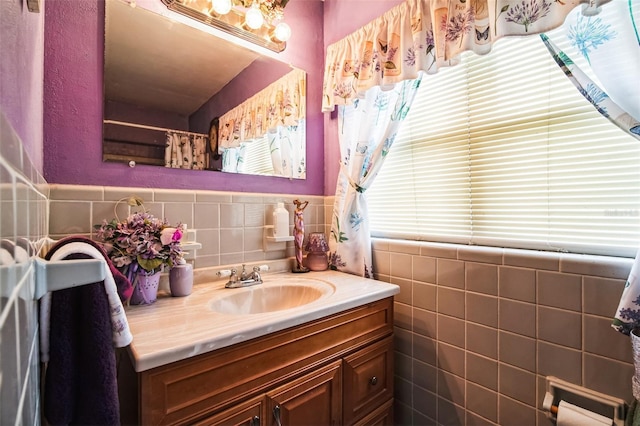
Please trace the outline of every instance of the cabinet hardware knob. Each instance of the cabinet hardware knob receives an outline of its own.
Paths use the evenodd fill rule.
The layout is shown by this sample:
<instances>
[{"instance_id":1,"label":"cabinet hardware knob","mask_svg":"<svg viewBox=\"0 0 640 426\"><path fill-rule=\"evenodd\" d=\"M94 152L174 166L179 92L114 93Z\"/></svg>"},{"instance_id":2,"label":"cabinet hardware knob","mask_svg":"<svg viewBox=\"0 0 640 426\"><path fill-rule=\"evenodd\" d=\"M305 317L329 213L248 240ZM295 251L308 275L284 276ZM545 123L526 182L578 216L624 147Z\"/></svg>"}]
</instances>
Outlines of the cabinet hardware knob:
<instances>
[{"instance_id":1,"label":"cabinet hardware knob","mask_svg":"<svg viewBox=\"0 0 640 426\"><path fill-rule=\"evenodd\" d=\"M280 407L281 406L277 405L273 408L273 413L277 426L282 426L281 420L280 417Z\"/></svg>"},{"instance_id":2,"label":"cabinet hardware knob","mask_svg":"<svg viewBox=\"0 0 640 426\"><path fill-rule=\"evenodd\" d=\"M250 422L250 426L260 426L260 418L259 416L254 416L251 420Z\"/></svg>"},{"instance_id":3,"label":"cabinet hardware knob","mask_svg":"<svg viewBox=\"0 0 640 426\"><path fill-rule=\"evenodd\" d=\"M375 386L377 384L378 380L379 379L375 376L374 376L370 378L369 383L373 386Z\"/></svg>"}]
</instances>

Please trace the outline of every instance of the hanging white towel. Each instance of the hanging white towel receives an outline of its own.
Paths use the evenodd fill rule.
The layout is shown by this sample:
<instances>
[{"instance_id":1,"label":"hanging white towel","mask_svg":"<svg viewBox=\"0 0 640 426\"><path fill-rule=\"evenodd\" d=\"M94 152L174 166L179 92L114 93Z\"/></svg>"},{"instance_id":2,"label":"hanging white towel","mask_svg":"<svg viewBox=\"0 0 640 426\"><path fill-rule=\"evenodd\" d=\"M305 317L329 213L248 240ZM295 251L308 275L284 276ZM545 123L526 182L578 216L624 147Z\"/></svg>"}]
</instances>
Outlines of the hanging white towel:
<instances>
[{"instance_id":1,"label":"hanging white towel","mask_svg":"<svg viewBox=\"0 0 640 426\"><path fill-rule=\"evenodd\" d=\"M113 334L113 341L114 347L124 347L132 343L133 337L130 331L126 315L118 293L115 281L107 263L105 261L104 266L105 271L104 288L109 301ZM40 349L42 362L48 362L49 356L49 329L51 302L51 292L44 295L40 302ZM51 261L61 260L72 254L84 254L96 259L104 259L102 253L94 247L86 243L78 242L69 242L55 251L51 257Z\"/></svg>"}]
</instances>

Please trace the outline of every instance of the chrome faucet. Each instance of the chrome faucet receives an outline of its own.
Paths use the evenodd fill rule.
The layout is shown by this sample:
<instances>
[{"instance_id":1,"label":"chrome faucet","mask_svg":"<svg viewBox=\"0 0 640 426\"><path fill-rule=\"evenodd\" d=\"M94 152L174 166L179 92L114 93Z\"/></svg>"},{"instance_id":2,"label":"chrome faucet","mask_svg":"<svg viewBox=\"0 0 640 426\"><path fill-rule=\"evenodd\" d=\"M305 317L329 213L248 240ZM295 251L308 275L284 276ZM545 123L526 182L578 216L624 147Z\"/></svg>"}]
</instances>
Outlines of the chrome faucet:
<instances>
[{"instance_id":1,"label":"chrome faucet","mask_svg":"<svg viewBox=\"0 0 640 426\"><path fill-rule=\"evenodd\" d=\"M229 275L229 280L224 287L229 288L238 288L251 286L263 283L260 272L268 269L267 265L253 267L252 271L248 272L243 263L242 270L239 275L237 269L231 269ZM219 276L228 276L221 271L216 274Z\"/></svg>"}]
</instances>

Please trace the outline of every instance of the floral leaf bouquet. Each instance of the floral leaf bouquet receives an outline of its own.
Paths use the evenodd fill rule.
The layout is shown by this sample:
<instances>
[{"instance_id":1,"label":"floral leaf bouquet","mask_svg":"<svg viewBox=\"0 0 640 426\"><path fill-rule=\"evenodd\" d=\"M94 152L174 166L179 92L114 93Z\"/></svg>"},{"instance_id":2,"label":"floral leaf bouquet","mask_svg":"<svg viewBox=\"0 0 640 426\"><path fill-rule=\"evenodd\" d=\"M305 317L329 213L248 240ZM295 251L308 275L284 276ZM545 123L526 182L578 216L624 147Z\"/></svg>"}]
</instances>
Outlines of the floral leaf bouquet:
<instances>
[{"instance_id":1,"label":"floral leaf bouquet","mask_svg":"<svg viewBox=\"0 0 640 426\"><path fill-rule=\"evenodd\" d=\"M97 240L103 243L106 252L116 267L128 278L135 288L138 283L140 275L155 275L159 278L159 273L164 265L170 268L182 262L183 252L180 243L184 229L181 224L174 227L169 226L166 220L161 220L146 212L138 212L131 215L121 222L116 219L109 221L104 220L102 224L94 226ZM154 295L152 300L147 300L143 303L151 303L156 300Z\"/></svg>"}]
</instances>

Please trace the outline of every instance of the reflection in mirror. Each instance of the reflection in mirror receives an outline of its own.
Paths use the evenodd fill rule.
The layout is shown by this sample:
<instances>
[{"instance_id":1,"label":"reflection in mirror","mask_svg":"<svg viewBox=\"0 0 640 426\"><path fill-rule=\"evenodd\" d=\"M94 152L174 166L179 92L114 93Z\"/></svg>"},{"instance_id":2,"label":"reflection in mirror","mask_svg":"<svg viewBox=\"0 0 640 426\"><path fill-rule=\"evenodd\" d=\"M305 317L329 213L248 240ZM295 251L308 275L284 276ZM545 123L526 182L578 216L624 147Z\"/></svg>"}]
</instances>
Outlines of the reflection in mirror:
<instances>
[{"instance_id":1,"label":"reflection in mirror","mask_svg":"<svg viewBox=\"0 0 640 426\"><path fill-rule=\"evenodd\" d=\"M292 66L239 46L193 27L139 7L133 8L120 0L105 0L104 136L103 141L103 161L134 162L141 164L165 165L169 159L165 156L168 139L178 131L181 139L190 146L186 161L172 167L222 170L222 160L209 136L212 121L236 107L291 71ZM265 135L263 147L258 143L252 144L252 155L245 156L246 167L235 172L243 173L279 175L270 164L268 139ZM262 162L254 168L254 161Z\"/></svg>"},{"instance_id":2,"label":"reflection in mirror","mask_svg":"<svg viewBox=\"0 0 640 426\"><path fill-rule=\"evenodd\" d=\"M241 104L224 114L218 121L218 129L212 133L212 141L217 137L218 152L223 156L223 171L237 172L246 171L247 165L246 159L251 152L255 152L254 144L262 145L265 138L268 144L268 150L265 154L270 157L274 175L292 178L304 178L306 173L305 136L306 110L306 74L300 70L293 70Z\"/></svg>"}]
</instances>

